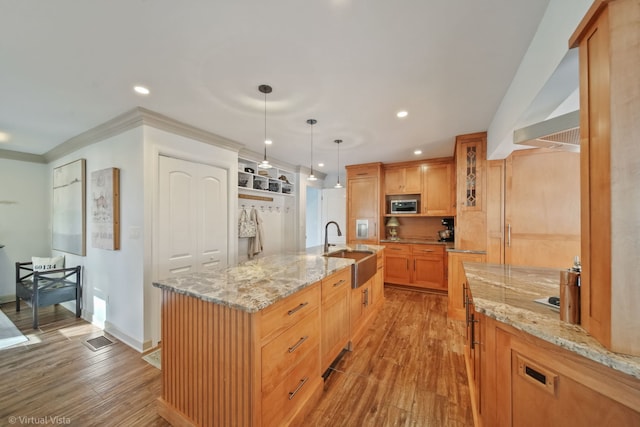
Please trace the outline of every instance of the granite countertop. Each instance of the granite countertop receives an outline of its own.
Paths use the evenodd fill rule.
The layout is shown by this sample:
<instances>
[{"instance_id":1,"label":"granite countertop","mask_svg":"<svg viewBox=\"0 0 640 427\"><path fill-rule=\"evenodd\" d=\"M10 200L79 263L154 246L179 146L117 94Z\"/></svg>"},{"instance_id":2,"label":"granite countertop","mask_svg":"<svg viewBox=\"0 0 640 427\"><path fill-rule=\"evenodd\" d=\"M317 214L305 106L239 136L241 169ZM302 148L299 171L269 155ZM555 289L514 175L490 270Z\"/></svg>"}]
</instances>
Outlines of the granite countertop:
<instances>
[{"instance_id":1,"label":"granite countertop","mask_svg":"<svg viewBox=\"0 0 640 427\"><path fill-rule=\"evenodd\" d=\"M184 274L165 279L158 280L153 283L155 287L194 297L206 301L227 306L251 313L256 312L338 271L348 267L355 262L353 259L322 256L323 247L314 247L304 251L270 255L247 261L235 265L206 272ZM368 245L339 245L331 247L330 252L346 249L382 250L384 246Z\"/></svg>"},{"instance_id":2,"label":"granite countertop","mask_svg":"<svg viewBox=\"0 0 640 427\"><path fill-rule=\"evenodd\" d=\"M617 353L610 352L578 325L568 323L560 320L559 312L534 300L559 295L560 269L512 266L508 265L465 262L463 264L476 311L546 341L616 370L640 379L640 358Z\"/></svg>"}]
</instances>

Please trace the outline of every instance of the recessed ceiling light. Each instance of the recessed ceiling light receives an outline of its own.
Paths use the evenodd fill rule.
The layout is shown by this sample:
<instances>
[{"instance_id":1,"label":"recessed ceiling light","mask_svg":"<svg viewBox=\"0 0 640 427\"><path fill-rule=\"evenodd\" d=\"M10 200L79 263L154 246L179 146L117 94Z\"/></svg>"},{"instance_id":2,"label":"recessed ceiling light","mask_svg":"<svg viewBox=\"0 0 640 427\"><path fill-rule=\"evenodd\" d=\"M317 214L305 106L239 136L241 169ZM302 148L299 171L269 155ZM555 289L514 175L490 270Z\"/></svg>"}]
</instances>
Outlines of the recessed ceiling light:
<instances>
[{"instance_id":1,"label":"recessed ceiling light","mask_svg":"<svg viewBox=\"0 0 640 427\"><path fill-rule=\"evenodd\" d=\"M418 155L422 154L422 150L416 149L418 150L414 150L414 155Z\"/></svg>"},{"instance_id":2,"label":"recessed ceiling light","mask_svg":"<svg viewBox=\"0 0 640 427\"><path fill-rule=\"evenodd\" d=\"M143 86L134 86L134 91L139 94L143 95L147 95L150 93L149 89Z\"/></svg>"},{"instance_id":3,"label":"recessed ceiling light","mask_svg":"<svg viewBox=\"0 0 640 427\"><path fill-rule=\"evenodd\" d=\"M266 139L265 142L266 145L270 145L272 144L272 140Z\"/></svg>"},{"instance_id":4,"label":"recessed ceiling light","mask_svg":"<svg viewBox=\"0 0 640 427\"><path fill-rule=\"evenodd\" d=\"M10 136L9 133L3 132L0 131L0 143L5 143L9 141L10 140Z\"/></svg>"},{"instance_id":5,"label":"recessed ceiling light","mask_svg":"<svg viewBox=\"0 0 640 427\"><path fill-rule=\"evenodd\" d=\"M400 111L397 113L397 117L399 118L402 118L407 117L408 113L409 112L402 110L404 111Z\"/></svg>"},{"instance_id":6,"label":"recessed ceiling light","mask_svg":"<svg viewBox=\"0 0 640 427\"><path fill-rule=\"evenodd\" d=\"M318 167L324 167L325 166L324 163L320 162L319 164L318 162Z\"/></svg>"}]
</instances>

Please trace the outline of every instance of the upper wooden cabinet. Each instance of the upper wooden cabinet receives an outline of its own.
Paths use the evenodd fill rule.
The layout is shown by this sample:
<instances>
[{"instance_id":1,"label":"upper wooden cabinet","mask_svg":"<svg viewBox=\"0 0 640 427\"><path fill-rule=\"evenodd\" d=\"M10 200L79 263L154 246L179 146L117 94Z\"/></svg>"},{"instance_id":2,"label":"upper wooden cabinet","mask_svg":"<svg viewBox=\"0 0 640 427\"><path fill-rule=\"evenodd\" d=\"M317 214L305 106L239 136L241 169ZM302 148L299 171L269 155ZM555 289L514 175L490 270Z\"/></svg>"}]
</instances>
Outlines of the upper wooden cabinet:
<instances>
[{"instance_id":1,"label":"upper wooden cabinet","mask_svg":"<svg viewBox=\"0 0 640 427\"><path fill-rule=\"evenodd\" d=\"M381 191L382 171L382 163L372 163L368 164L346 166L347 175L347 243L377 244L383 229L381 225L382 205Z\"/></svg>"},{"instance_id":2,"label":"upper wooden cabinet","mask_svg":"<svg viewBox=\"0 0 640 427\"><path fill-rule=\"evenodd\" d=\"M581 285L581 325L607 348L613 351L640 356L640 342L638 335L640 320L637 309L640 298L640 287L636 285L640 267L637 261L640 245L637 209L640 204L640 187L636 176L640 166L640 145L637 137L640 133L640 122L636 114L640 109L640 80L638 76L640 61L638 50L640 43L640 3L635 0L597 0L593 5L569 41L570 47L579 47L580 79L581 187L581 250L582 262Z\"/></svg>"},{"instance_id":3,"label":"upper wooden cabinet","mask_svg":"<svg viewBox=\"0 0 640 427\"><path fill-rule=\"evenodd\" d=\"M452 160L445 162L438 162L428 163L423 166L422 201L422 213L429 216L451 216L456 214L455 209L455 196L454 163Z\"/></svg>"},{"instance_id":4,"label":"upper wooden cabinet","mask_svg":"<svg viewBox=\"0 0 640 427\"><path fill-rule=\"evenodd\" d=\"M385 194L389 195L400 194L419 194L422 189L422 181L421 166L415 163L402 166L396 166L396 165L385 167L384 173L385 175Z\"/></svg>"},{"instance_id":5,"label":"upper wooden cabinet","mask_svg":"<svg viewBox=\"0 0 640 427\"><path fill-rule=\"evenodd\" d=\"M456 222L455 245L456 249L486 251L486 238L487 222L485 206L486 202L486 132L456 136L455 158L456 166L456 211L457 215Z\"/></svg>"}]
</instances>

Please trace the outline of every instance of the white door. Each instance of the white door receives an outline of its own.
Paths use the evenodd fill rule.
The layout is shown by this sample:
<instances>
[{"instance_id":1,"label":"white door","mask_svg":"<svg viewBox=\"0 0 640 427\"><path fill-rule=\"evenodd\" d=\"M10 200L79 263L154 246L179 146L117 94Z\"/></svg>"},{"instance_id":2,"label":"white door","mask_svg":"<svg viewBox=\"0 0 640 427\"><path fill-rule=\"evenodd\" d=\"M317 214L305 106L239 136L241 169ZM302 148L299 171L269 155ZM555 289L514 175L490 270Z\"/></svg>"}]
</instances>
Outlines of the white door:
<instances>
[{"instance_id":1,"label":"white door","mask_svg":"<svg viewBox=\"0 0 640 427\"><path fill-rule=\"evenodd\" d=\"M160 155L159 171L159 277L166 277L185 272L197 272L220 266L226 266L228 258L227 191L227 175L226 170L212 166L168 157Z\"/></svg>"},{"instance_id":2,"label":"white door","mask_svg":"<svg viewBox=\"0 0 640 427\"><path fill-rule=\"evenodd\" d=\"M323 243L326 224L330 221L336 221L339 225L343 236L338 236L336 227L332 224L328 230L328 241L333 244L342 244L346 243L346 188L336 189L328 188L330 189L322 189L322 223L321 228Z\"/></svg>"}]
</instances>

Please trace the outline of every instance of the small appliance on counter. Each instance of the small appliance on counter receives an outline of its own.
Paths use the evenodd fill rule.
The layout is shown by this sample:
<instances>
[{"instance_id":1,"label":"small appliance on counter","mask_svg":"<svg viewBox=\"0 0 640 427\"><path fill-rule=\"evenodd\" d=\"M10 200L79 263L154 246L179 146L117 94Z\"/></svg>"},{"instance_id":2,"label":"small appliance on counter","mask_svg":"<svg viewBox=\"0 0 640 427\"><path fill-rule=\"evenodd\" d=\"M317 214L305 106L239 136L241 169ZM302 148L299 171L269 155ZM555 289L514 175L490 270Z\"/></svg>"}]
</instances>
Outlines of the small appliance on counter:
<instances>
[{"instance_id":1,"label":"small appliance on counter","mask_svg":"<svg viewBox=\"0 0 640 427\"><path fill-rule=\"evenodd\" d=\"M454 242L454 217L446 217L441 220L442 225L446 227L444 230L438 231L439 241L444 242Z\"/></svg>"}]
</instances>

